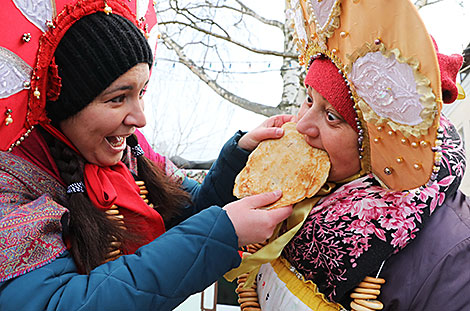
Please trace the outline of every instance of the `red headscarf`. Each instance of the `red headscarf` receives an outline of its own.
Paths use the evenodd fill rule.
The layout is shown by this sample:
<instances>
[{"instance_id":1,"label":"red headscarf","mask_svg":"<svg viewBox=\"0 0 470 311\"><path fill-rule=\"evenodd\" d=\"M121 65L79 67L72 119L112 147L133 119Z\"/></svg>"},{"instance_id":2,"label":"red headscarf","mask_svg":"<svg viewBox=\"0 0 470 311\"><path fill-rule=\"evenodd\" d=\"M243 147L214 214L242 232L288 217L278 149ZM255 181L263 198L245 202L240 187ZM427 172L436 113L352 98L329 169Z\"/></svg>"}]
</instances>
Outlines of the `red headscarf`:
<instances>
[{"instance_id":1,"label":"red headscarf","mask_svg":"<svg viewBox=\"0 0 470 311\"><path fill-rule=\"evenodd\" d=\"M305 79L305 84L313 88L325 98L338 112L352 128L358 131L356 123L356 113L354 109L354 103L344 77L339 72L339 70L332 61L325 57L319 57L313 61L309 68L307 75Z\"/></svg>"}]
</instances>

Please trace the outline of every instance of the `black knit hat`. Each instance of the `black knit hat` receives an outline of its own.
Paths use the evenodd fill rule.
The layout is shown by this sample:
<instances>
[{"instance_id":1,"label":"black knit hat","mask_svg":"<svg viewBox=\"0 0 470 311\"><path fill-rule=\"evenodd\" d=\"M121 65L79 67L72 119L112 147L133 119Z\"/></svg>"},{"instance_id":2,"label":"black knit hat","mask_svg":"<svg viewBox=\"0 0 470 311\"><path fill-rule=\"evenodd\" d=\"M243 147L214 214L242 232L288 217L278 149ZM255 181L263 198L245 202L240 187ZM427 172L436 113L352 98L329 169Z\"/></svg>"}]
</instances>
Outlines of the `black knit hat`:
<instances>
[{"instance_id":1,"label":"black knit hat","mask_svg":"<svg viewBox=\"0 0 470 311\"><path fill-rule=\"evenodd\" d=\"M77 21L66 33L59 44L55 52L55 61L58 67L62 85L58 101L48 101L46 105L48 116L54 124L74 115L84 108L104 90L123 74L139 63L146 63L151 66L153 59L151 48L142 33L131 21L117 14L106 15L103 11L86 16Z\"/></svg>"}]
</instances>

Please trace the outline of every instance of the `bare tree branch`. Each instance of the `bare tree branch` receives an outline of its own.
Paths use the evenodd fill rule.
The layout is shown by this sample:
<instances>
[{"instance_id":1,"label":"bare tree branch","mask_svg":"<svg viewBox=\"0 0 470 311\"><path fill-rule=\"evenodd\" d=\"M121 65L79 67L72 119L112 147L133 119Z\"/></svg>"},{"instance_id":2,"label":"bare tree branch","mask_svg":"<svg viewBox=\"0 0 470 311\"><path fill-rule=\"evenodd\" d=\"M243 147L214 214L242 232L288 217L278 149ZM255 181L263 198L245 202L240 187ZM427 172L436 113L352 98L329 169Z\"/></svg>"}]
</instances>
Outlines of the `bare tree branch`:
<instances>
[{"instance_id":1,"label":"bare tree branch","mask_svg":"<svg viewBox=\"0 0 470 311\"><path fill-rule=\"evenodd\" d=\"M241 8L236 8L231 6L225 5L220 5L207 2L204 4L199 4L187 7L188 10L204 8L217 9L224 9L233 11L241 14L242 15L247 15L252 17L258 20L259 22L282 29L283 27L283 23L276 20L268 19L258 14L240 1L238 0L234 0L239 4Z\"/></svg>"},{"instance_id":2,"label":"bare tree branch","mask_svg":"<svg viewBox=\"0 0 470 311\"><path fill-rule=\"evenodd\" d=\"M428 0L416 0L414 4L418 10L426 6L434 4L440 2L444 1L442 0L436 0L432 1Z\"/></svg>"},{"instance_id":3,"label":"bare tree branch","mask_svg":"<svg viewBox=\"0 0 470 311\"><path fill-rule=\"evenodd\" d=\"M178 4L178 0L174 0L169 2L172 8L178 15L182 16L186 19L192 24L190 25L196 25L197 23L198 22L209 25L209 27L215 26L220 30L225 33L226 37L230 37L223 27L222 27L217 23L215 22L213 18L202 18L192 13L192 10L196 7L190 7L180 8ZM203 7L209 7L211 6L204 5L202 6L196 6L200 8ZM166 23L164 22L159 23L163 25ZM172 4L174 1L174 5Z\"/></svg>"},{"instance_id":4,"label":"bare tree branch","mask_svg":"<svg viewBox=\"0 0 470 311\"><path fill-rule=\"evenodd\" d=\"M272 26L277 27L282 30L284 26L284 24L278 21L274 20L270 20L263 17L258 14L249 8L239 0L235 0L241 7L243 9L239 11L242 13L248 15L252 17L265 24Z\"/></svg>"},{"instance_id":5,"label":"bare tree branch","mask_svg":"<svg viewBox=\"0 0 470 311\"><path fill-rule=\"evenodd\" d=\"M286 21L282 22L265 18L257 13L239 0L225 1L220 5L218 1L208 0L194 4L188 1L186 5L182 6L183 0L168 0L169 4L175 15L160 19L160 27L164 26L165 31L173 31L172 37L167 33L162 33L162 37L168 48L174 50L181 62L221 96L234 104L253 112L267 116L282 112L290 113L295 112L305 95L301 87L302 71L298 63L298 53L292 41L292 28L288 27ZM282 65L280 71L283 82L282 90L282 97L279 104L276 108L256 104L238 96L220 86L217 81L218 73L227 73L224 61L226 57L219 53L220 44L216 40L221 40L255 54L282 58ZM229 29L244 24L244 16L252 17L255 21L250 21L251 26L254 22L262 23L270 27L276 27L284 33L284 50L280 51L258 48L250 44L246 36L240 36L240 31L236 30L237 36L243 38L238 40L231 36ZM203 58L205 60L206 56L218 58L223 70L217 71L205 68L205 61L199 66L185 53L191 51L185 47L189 45L198 45L206 47ZM194 35L189 39L180 39L180 35L186 36L192 32L186 30L192 29ZM250 34L250 26L244 25L239 29ZM215 39L216 41L201 39L200 35ZM219 16L230 16L231 20L226 18L215 20ZM216 78L209 76L209 71L217 74ZM223 10L227 12L215 14ZM164 7L161 11L167 11ZM230 13L229 10L238 14Z\"/></svg>"},{"instance_id":6,"label":"bare tree branch","mask_svg":"<svg viewBox=\"0 0 470 311\"><path fill-rule=\"evenodd\" d=\"M178 21L170 21L166 22L161 22L160 25L178 24L184 26L189 27L200 32L213 37L224 40L231 43L243 48L251 52L259 54L270 55L295 59L299 56L295 54L287 54L283 52L269 50L259 49L249 46L245 43L234 40L229 36L223 36L196 26L196 25L191 24Z\"/></svg>"},{"instance_id":7,"label":"bare tree branch","mask_svg":"<svg viewBox=\"0 0 470 311\"><path fill-rule=\"evenodd\" d=\"M221 86L206 73L203 67L198 66L190 59L186 56L181 46L180 46L165 34L162 34L162 39L170 48L176 52L180 61L213 90L220 96L234 104L244 109L266 116L270 116L281 113L281 110L276 107L267 106L257 103L252 102L246 99L240 97L232 93Z\"/></svg>"}]
</instances>

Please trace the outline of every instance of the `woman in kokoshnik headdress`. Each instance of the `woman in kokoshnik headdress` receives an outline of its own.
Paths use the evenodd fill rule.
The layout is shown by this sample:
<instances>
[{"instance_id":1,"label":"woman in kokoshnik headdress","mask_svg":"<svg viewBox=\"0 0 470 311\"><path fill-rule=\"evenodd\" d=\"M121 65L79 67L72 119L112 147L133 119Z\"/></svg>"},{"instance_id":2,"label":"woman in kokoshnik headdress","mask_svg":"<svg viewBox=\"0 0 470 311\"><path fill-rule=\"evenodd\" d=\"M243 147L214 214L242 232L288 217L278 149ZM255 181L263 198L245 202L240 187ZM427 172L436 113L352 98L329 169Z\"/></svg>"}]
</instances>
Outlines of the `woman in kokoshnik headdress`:
<instances>
[{"instance_id":1,"label":"woman in kokoshnik headdress","mask_svg":"<svg viewBox=\"0 0 470 311\"><path fill-rule=\"evenodd\" d=\"M301 61L308 69L305 81L308 94L296 117L297 129L311 146L327 151L331 164L329 182L335 184L330 193L320 198L307 199L294 206L294 212L287 222L302 208L305 212L302 220L292 223L303 223L292 239L279 249L280 237L243 259L241 266L225 275L230 279L247 272L239 278L238 292L242 310L357 310L465 310L470 304L470 274L467 267L470 256L470 212L468 199L458 190L465 168L463 144L451 123L440 113L442 102L453 103L460 92L455 80L463 59L460 55L447 56L440 53L425 29L414 6L407 0L384 1L370 0L290 0L288 12L292 17ZM249 299L255 290L259 299L255 302ZM257 284L249 290L255 275Z\"/></svg>"},{"instance_id":2,"label":"woman in kokoshnik headdress","mask_svg":"<svg viewBox=\"0 0 470 311\"><path fill-rule=\"evenodd\" d=\"M278 116L269 119L256 129L244 135L238 133L227 142L202 185L190 180L168 160L154 152L136 128L144 126L143 97L153 60L152 51L144 35L156 21L152 4L148 1L124 2L111 0L63 1L36 0L30 1L2 1L0 23L3 34L0 40L0 110L4 117L0 125L0 303L1 310L171 310L190 295L204 289L240 262L238 247L253 242L262 241L271 235L276 224L288 216L293 208L287 207L272 212L257 209L278 199L281 193L268 193L229 203L235 200L231 193L235 176L245 163L250 150L254 149L261 139L282 137L281 125L293 116ZM128 5L139 12L138 22Z\"/></svg>"}]
</instances>

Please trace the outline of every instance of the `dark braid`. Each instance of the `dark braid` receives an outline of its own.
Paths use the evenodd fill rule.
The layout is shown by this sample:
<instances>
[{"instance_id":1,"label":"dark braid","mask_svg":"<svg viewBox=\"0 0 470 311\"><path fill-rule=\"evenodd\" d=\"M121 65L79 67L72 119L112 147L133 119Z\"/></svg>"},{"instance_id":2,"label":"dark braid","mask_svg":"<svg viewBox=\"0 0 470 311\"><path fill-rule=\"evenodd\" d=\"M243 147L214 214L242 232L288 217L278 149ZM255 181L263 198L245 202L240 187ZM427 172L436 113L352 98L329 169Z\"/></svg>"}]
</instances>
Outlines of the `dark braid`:
<instances>
[{"instance_id":1,"label":"dark braid","mask_svg":"<svg viewBox=\"0 0 470 311\"><path fill-rule=\"evenodd\" d=\"M148 195L149 201L153 203L156 209L161 215L166 225L168 225L174 217L182 214L182 207L190 203L190 198L188 193L181 189L180 185L168 178L161 169L145 156L139 156L137 159L138 178L144 181L149 194ZM132 135L127 138L127 143L131 148L138 145L137 137Z\"/></svg>"},{"instance_id":2,"label":"dark braid","mask_svg":"<svg viewBox=\"0 0 470 311\"><path fill-rule=\"evenodd\" d=\"M110 245L112 241L121 241L124 245L124 231L114 222L108 218L104 212L96 208L85 193L74 193L68 195L68 202L67 207L70 213L70 219L68 227L64 228L64 240L68 240L71 245L71 253L78 267L80 272L88 274L91 270L105 261ZM48 134L44 134L48 143L52 155L57 165L62 178L66 185L69 185L76 182L84 182L83 174L84 164L83 159L67 146L63 143Z\"/></svg>"}]
</instances>

